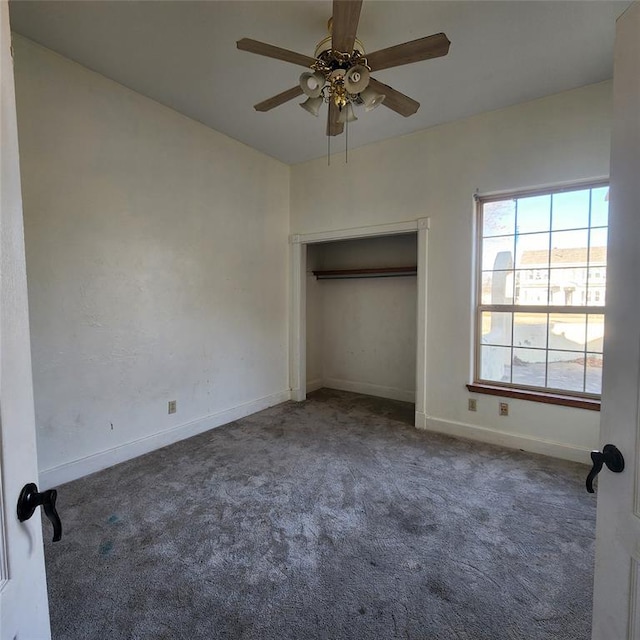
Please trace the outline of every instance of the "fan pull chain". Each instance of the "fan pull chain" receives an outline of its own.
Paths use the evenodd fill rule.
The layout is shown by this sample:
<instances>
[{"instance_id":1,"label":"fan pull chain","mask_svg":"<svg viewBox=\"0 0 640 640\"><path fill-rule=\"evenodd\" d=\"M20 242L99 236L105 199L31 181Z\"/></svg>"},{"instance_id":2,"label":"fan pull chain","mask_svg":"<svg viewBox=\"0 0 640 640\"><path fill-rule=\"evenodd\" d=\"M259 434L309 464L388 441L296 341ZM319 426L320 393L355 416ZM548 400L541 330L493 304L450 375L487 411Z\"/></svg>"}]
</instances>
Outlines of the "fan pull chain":
<instances>
[{"instance_id":1,"label":"fan pull chain","mask_svg":"<svg viewBox=\"0 0 640 640\"><path fill-rule=\"evenodd\" d=\"M327 166L330 166L330 142L331 136L329 135L327 135Z\"/></svg>"}]
</instances>

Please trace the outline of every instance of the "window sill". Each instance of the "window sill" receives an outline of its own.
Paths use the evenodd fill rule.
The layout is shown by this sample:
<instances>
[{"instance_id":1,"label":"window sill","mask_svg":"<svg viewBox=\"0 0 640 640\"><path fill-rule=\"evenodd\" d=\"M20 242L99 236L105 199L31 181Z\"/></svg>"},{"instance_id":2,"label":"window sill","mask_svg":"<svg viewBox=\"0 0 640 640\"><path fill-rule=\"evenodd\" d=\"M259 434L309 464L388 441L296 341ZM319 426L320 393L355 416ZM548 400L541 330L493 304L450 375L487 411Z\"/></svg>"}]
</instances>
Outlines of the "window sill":
<instances>
[{"instance_id":1,"label":"window sill","mask_svg":"<svg viewBox=\"0 0 640 640\"><path fill-rule=\"evenodd\" d=\"M525 390L499 386L495 386L484 384L475 383L466 385L468 390L475 393L485 394L525 400L549 404L553 404L595 411L600 411L601 403L599 399L575 396L568 396L539 391Z\"/></svg>"}]
</instances>

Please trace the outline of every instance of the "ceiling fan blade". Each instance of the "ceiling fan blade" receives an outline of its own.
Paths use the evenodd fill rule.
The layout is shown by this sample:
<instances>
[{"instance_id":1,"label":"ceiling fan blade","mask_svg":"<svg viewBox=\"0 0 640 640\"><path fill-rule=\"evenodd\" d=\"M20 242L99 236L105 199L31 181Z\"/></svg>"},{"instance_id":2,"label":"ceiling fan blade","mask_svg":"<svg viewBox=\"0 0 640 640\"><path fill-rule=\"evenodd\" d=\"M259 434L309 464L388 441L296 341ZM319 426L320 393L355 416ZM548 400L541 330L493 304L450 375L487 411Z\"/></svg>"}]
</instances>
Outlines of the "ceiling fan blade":
<instances>
[{"instance_id":1,"label":"ceiling fan blade","mask_svg":"<svg viewBox=\"0 0 640 640\"><path fill-rule=\"evenodd\" d=\"M338 119L340 112L338 108L332 100L329 103L328 115L327 130L327 136L335 136L340 135L343 131L344 125L338 121Z\"/></svg>"},{"instance_id":2,"label":"ceiling fan blade","mask_svg":"<svg viewBox=\"0 0 640 640\"><path fill-rule=\"evenodd\" d=\"M332 48L343 53L351 54L354 45L362 4L362 0L333 0L332 33Z\"/></svg>"},{"instance_id":3,"label":"ceiling fan blade","mask_svg":"<svg viewBox=\"0 0 640 640\"><path fill-rule=\"evenodd\" d=\"M374 52L366 56L368 64L372 71L376 71L425 60L440 57L447 55L451 43L443 32L411 41Z\"/></svg>"},{"instance_id":4,"label":"ceiling fan blade","mask_svg":"<svg viewBox=\"0 0 640 640\"><path fill-rule=\"evenodd\" d=\"M370 77L369 86L379 93L385 95L382 105L396 112L405 117L413 115L420 108L420 103L387 85Z\"/></svg>"},{"instance_id":5,"label":"ceiling fan blade","mask_svg":"<svg viewBox=\"0 0 640 640\"><path fill-rule=\"evenodd\" d=\"M310 67L315 62L314 58L272 45L246 38L237 41L237 48L241 50L276 59L306 67Z\"/></svg>"},{"instance_id":6,"label":"ceiling fan blade","mask_svg":"<svg viewBox=\"0 0 640 640\"><path fill-rule=\"evenodd\" d=\"M303 92L300 86L298 85L257 104L254 105L254 109L261 112L266 112L280 105L301 95Z\"/></svg>"}]
</instances>

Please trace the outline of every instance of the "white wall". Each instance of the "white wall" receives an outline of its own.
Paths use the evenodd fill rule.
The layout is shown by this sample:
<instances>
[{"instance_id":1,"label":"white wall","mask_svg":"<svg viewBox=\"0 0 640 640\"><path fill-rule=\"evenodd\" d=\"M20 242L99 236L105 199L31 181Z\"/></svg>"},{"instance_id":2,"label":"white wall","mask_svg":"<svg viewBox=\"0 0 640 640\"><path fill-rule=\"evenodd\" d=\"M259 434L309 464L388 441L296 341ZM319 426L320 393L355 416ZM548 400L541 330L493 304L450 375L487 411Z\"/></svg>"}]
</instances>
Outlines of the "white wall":
<instances>
[{"instance_id":1,"label":"white wall","mask_svg":"<svg viewBox=\"0 0 640 640\"><path fill-rule=\"evenodd\" d=\"M307 369L308 390L322 386L353 391L408 401L415 399L416 348L416 277L354 279L317 281L311 272L315 269L352 269L374 267L415 266L417 261L417 239L415 234L322 243L308 246L307 281Z\"/></svg>"},{"instance_id":2,"label":"white wall","mask_svg":"<svg viewBox=\"0 0 640 640\"><path fill-rule=\"evenodd\" d=\"M498 397L478 396L478 413L468 412L466 383L470 381L471 354L474 191L489 193L608 176L611 109L611 83L605 82L426 130L352 151L348 165L336 159L328 168L325 158L291 167L291 232L299 234L359 227L429 217L431 221L429 236L427 337L428 377L426 427L552 454L588 461L588 451L598 444L599 413L510 399L510 417L498 417ZM324 200L313 197L316 184L332 184L331 198L342 207L327 207Z\"/></svg>"},{"instance_id":3,"label":"white wall","mask_svg":"<svg viewBox=\"0 0 640 640\"><path fill-rule=\"evenodd\" d=\"M288 283L289 171L288 167L16 35L14 46L27 256L39 463L43 484L62 482L289 398L287 307ZM177 414L167 414L167 401L177 399Z\"/></svg>"}]
</instances>

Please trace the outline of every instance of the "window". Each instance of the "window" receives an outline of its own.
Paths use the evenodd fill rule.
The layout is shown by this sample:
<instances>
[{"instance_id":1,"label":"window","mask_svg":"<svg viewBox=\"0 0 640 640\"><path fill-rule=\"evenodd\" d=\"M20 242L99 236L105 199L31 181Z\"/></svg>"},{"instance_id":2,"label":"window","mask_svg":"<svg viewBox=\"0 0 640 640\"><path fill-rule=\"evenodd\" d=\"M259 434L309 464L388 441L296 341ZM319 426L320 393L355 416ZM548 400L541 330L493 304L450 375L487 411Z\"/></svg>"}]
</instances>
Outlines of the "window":
<instances>
[{"instance_id":1,"label":"window","mask_svg":"<svg viewBox=\"0 0 640 640\"><path fill-rule=\"evenodd\" d=\"M478 279L475 384L531 391L553 395L598 398L601 392L602 357L604 328L608 207L608 185L601 184L478 199Z\"/></svg>"}]
</instances>

